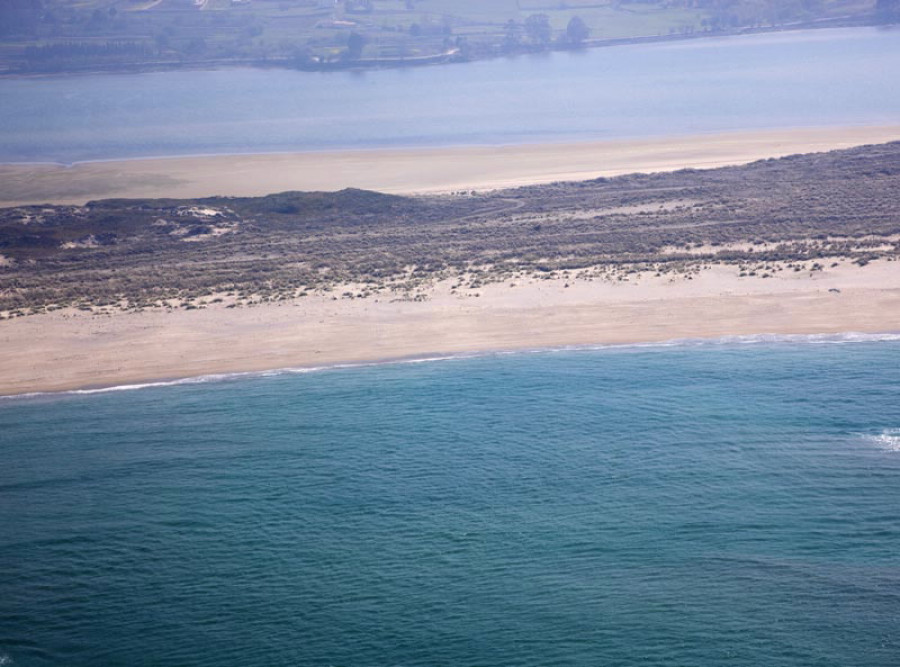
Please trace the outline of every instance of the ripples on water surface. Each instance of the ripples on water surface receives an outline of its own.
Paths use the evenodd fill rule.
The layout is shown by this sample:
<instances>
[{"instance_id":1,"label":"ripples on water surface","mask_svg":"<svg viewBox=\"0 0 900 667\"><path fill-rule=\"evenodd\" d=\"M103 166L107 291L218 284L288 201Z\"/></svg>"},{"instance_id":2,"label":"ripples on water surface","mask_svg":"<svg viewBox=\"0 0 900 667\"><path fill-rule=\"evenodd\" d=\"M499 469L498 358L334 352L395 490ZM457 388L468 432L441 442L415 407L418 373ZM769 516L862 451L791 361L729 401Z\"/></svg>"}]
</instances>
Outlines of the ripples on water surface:
<instances>
[{"instance_id":1,"label":"ripples on water surface","mask_svg":"<svg viewBox=\"0 0 900 667\"><path fill-rule=\"evenodd\" d=\"M386 666L391 665L667 665L894 666L900 663L900 525L900 342L835 345L790 344L554 353L365 368L137 391L0 402L0 658L10 665Z\"/></svg>"}]
</instances>

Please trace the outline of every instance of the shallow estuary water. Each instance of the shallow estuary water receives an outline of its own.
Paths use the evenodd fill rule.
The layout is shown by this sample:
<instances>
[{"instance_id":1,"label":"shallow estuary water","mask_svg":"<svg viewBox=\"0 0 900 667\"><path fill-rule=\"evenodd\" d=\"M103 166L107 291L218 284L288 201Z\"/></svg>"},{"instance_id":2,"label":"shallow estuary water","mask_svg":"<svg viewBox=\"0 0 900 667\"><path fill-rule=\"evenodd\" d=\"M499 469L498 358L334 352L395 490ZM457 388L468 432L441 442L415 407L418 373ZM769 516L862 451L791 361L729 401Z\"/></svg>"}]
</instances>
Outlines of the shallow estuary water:
<instances>
[{"instance_id":1,"label":"shallow estuary water","mask_svg":"<svg viewBox=\"0 0 900 667\"><path fill-rule=\"evenodd\" d=\"M437 146L618 139L794 127L900 124L900 30L853 28L716 38L557 53L448 66L362 72L317 73L245 69L0 79L0 161L72 161L178 155L308 151L406 146Z\"/></svg>"}]
</instances>

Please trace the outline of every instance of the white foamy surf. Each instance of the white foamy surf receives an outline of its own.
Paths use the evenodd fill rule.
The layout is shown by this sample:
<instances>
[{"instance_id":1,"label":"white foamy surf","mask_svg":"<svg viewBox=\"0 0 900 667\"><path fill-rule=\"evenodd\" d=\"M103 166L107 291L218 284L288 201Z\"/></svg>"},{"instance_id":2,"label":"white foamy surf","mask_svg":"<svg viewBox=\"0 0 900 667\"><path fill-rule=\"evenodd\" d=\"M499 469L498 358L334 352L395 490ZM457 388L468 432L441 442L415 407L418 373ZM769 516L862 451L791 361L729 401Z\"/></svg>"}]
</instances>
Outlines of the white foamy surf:
<instances>
[{"instance_id":1,"label":"white foamy surf","mask_svg":"<svg viewBox=\"0 0 900 667\"><path fill-rule=\"evenodd\" d=\"M392 365L433 363L490 357L533 354L570 352L648 350L664 348L690 348L796 344L801 345L838 345L889 342L900 342L900 332L874 333L847 332L834 334L763 334L728 336L712 338L686 338L655 342L587 345L575 345L430 355L426 356L350 363L339 363L307 367L290 367L260 371L249 371L213 374L174 379L91 388L45 392L33 392L0 396L0 400L18 400L48 396L89 395L167 387L231 381L245 379L279 377L288 375Z\"/></svg>"},{"instance_id":2,"label":"white foamy surf","mask_svg":"<svg viewBox=\"0 0 900 667\"><path fill-rule=\"evenodd\" d=\"M886 451L895 452L900 452L900 427L893 429L886 429L879 434L872 434L864 436L865 440Z\"/></svg>"}]
</instances>

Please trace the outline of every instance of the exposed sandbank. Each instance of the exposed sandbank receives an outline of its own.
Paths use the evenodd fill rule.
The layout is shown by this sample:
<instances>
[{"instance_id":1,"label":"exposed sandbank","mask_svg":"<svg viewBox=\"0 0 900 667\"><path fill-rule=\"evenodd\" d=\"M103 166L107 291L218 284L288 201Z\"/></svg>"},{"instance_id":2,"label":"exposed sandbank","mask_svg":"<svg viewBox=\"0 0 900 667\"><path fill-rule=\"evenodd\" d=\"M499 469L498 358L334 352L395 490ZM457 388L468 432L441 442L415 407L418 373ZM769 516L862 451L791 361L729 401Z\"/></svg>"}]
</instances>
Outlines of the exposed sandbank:
<instances>
[{"instance_id":1,"label":"exposed sandbank","mask_svg":"<svg viewBox=\"0 0 900 667\"><path fill-rule=\"evenodd\" d=\"M120 197L133 198L189 198L219 195L256 196L290 190L332 190L354 187L393 193L417 193L499 188L567 180L578 180L636 172L670 171L685 168L712 168L799 153L819 152L900 139L900 125L878 126L787 129L647 139L555 144L348 151L305 153L168 158L79 163L69 167L50 164L0 164L0 206L42 203L82 204L91 199Z\"/></svg>"},{"instance_id":2,"label":"exposed sandbank","mask_svg":"<svg viewBox=\"0 0 900 667\"><path fill-rule=\"evenodd\" d=\"M801 334L900 331L900 262L880 260L863 267L847 263L812 274L784 271L771 278L738 278L736 267L714 266L692 279L650 276L623 283L598 281L533 280L489 285L453 295L448 284L436 285L426 302L379 299L333 299L329 293L279 303L229 309L218 303L205 309L92 315L70 310L0 321L0 395L118 385L230 372L253 371L455 353L576 345L614 344L753 334Z\"/></svg>"}]
</instances>

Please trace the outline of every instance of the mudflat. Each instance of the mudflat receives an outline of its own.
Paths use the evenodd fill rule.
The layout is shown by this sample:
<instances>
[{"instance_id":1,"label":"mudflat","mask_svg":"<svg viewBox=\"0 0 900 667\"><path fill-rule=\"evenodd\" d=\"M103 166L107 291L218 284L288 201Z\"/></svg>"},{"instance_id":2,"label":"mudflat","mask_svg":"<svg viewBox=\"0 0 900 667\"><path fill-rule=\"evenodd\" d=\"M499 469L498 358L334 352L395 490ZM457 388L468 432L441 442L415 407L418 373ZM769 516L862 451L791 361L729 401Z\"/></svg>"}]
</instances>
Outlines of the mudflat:
<instances>
[{"instance_id":1,"label":"mudflat","mask_svg":"<svg viewBox=\"0 0 900 667\"><path fill-rule=\"evenodd\" d=\"M378 150L162 158L75 163L69 166L56 164L0 164L0 206L31 204L80 204L101 198L196 198L214 196L259 196L282 191L330 191L350 187L400 194L485 190L634 173L672 171L686 168L707 169L800 153L820 152L900 139L900 125L787 129L646 139L575 143Z\"/></svg>"}]
</instances>

